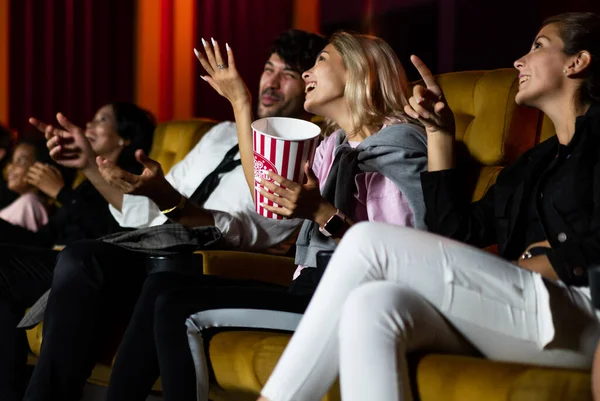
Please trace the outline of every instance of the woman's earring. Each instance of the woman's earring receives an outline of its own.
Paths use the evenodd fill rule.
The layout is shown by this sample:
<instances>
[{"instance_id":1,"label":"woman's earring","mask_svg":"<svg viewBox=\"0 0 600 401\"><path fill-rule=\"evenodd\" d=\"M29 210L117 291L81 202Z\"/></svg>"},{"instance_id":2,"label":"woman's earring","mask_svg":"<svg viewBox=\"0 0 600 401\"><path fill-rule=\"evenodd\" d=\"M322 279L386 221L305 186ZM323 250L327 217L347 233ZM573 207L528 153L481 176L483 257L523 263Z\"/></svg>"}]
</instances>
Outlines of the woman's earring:
<instances>
[{"instance_id":1,"label":"woman's earring","mask_svg":"<svg viewBox=\"0 0 600 401\"><path fill-rule=\"evenodd\" d=\"M562 71L563 75L566 75L567 71L567 70L565 67Z\"/></svg>"},{"instance_id":2,"label":"woman's earring","mask_svg":"<svg viewBox=\"0 0 600 401\"><path fill-rule=\"evenodd\" d=\"M119 146L123 147L124 145L124 140L122 139L120 139L118 143L119 145Z\"/></svg>"}]
</instances>

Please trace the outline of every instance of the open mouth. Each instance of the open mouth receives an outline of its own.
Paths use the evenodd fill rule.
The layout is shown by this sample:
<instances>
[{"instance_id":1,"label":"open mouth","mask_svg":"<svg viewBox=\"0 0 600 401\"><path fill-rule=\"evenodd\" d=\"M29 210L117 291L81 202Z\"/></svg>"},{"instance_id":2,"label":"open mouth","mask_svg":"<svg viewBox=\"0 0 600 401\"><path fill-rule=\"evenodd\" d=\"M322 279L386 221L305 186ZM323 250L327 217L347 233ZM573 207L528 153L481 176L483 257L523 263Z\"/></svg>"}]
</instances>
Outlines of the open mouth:
<instances>
[{"instance_id":1,"label":"open mouth","mask_svg":"<svg viewBox=\"0 0 600 401\"><path fill-rule=\"evenodd\" d=\"M311 82L307 84L305 88L305 93L307 93L315 89L317 85L316 82Z\"/></svg>"},{"instance_id":2,"label":"open mouth","mask_svg":"<svg viewBox=\"0 0 600 401\"><path fill-rule=\"evenodd\" d=\"M87 139L90 143L95 141L96 138L92 134L88 134L87 132L84 134Z\"/></svg>"},{"instance_id":3,"label":"open mouth","mask_svg":"<svg viewBox=\"0 0 600 401\"><path fill-rule=\"evenodd\" d=\"M519 80L519 85L521 85L528 81L530 78L530 76L526 75L527 76L522 76Z\"/></svg>"}]
</instances>

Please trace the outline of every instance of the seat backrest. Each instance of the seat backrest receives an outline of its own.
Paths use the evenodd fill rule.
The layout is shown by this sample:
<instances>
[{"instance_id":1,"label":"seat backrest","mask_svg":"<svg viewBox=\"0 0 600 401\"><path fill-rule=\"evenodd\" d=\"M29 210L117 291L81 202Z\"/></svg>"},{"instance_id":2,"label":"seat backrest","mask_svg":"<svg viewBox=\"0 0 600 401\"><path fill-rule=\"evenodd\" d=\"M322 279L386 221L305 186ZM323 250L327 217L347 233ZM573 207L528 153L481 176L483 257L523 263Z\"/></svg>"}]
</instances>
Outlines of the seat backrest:
<instances>
[{"instance_id":1,"label":"seat backrest","mask_svg":"<svg viewBox=\"0 0 600 401\"><path fill-rule=\"evenodd\" d=\"M539 134L539 137L538 142L542 142L556 134L553 123L551 121L546 115L544 115L541 127Z\"/></svg>"},{"instance_id":2,"label":"seat backrest","mask_svg":"<svg viewBox=\"0 0 600 401\"><path fill-rule=\"evenodd\" d=\"M183 159L192 148L196 145L203 135L211 129L216 123L214 120L204 119L191 119L189 120L170 121L158 125L155 131L150 157L160 163L165 173L169 171L171 167Z\"/></svg>"},{"instance_id":3,"label":"seat backrest","mask_svg":"<svg viewBox=\"0 0 600 401\"><path fill-rule=\"evenodd\" d=\"M518 88L517 71L513 69L499 69L495 70L456 72L438 75L436 78L446 97L449 105L454 112L456 124L456 137L458 141L457 160L459 166L467 166L470 171L466 172L465 180L470 182L467 186L472 193L472 200L479 199L494 182L501 168L517 159L523 152L532 147L551 129L546 122L542 131L543 116L539 110L518 106L514 101Z\"/></svg>"},{"instance_id":4,"label":"seat backrest","mask_svg":"<svg viewBox=\"0 0 600 401\"><path fill-rule=\"evenodd\" d=\"M438 75L437 80L445 94L449 105L455 114L457 139L464 144L470 155L482 165L493 166L504 165L513 161L523 152L535 144L540 112L538 110L517 106L514 100L518 88L517 73L516 69L496 69L498 70L457 72Z\"/></svg>"}]
</instances>

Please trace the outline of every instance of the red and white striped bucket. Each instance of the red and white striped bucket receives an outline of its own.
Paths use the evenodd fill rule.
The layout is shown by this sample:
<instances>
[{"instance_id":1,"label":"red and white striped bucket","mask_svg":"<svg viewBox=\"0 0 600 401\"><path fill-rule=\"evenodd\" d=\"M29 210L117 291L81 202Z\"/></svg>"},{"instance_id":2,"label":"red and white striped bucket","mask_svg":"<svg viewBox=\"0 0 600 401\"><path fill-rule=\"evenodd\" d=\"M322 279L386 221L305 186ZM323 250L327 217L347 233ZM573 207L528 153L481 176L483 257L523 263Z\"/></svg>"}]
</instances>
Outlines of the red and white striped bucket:
<instances>
[{"instance_id":1,"label":"red and white striped bucket","mask_svg":"<svg viewBox=\"0 0 600 401\"><path fill-rule=\"evenodd\" d=\"M252 122L253 136L255 187L264 188L257 181L258 177L272 181L264 172L272 171L294 182L304 183L304 166L307 160L312 165L321 130L319 126L304 120L282 117L268 117ZM278 206L263 196L255 188L255 203L257 213L266 217L276 219L283 219L285 218L265 209L260 203Z\"/></svg>"}]
</instances>

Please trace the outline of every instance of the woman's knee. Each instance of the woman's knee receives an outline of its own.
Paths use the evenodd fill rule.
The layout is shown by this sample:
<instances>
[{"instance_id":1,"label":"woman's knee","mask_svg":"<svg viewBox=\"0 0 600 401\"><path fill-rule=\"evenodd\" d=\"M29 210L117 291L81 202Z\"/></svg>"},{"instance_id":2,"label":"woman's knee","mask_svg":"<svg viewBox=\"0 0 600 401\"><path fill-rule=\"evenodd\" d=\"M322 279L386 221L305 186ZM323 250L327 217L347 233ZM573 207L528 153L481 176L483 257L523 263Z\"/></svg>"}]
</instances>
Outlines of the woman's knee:
<instances>
[{"instance_id":1,"label":"woman's knee","mask_svg":"<svg viewBox=\"0 0 600 401\"><path fill-rule=\"evenodd\" d=\"M375 281L363 284L354 290L348 297L343 307L340 319L340 333L350 332L395 331L406 326L403 322L410 320L410 316L417 312L426 301L409 288L396 283L385 281Z\"/></svg>"}]
</instances>

